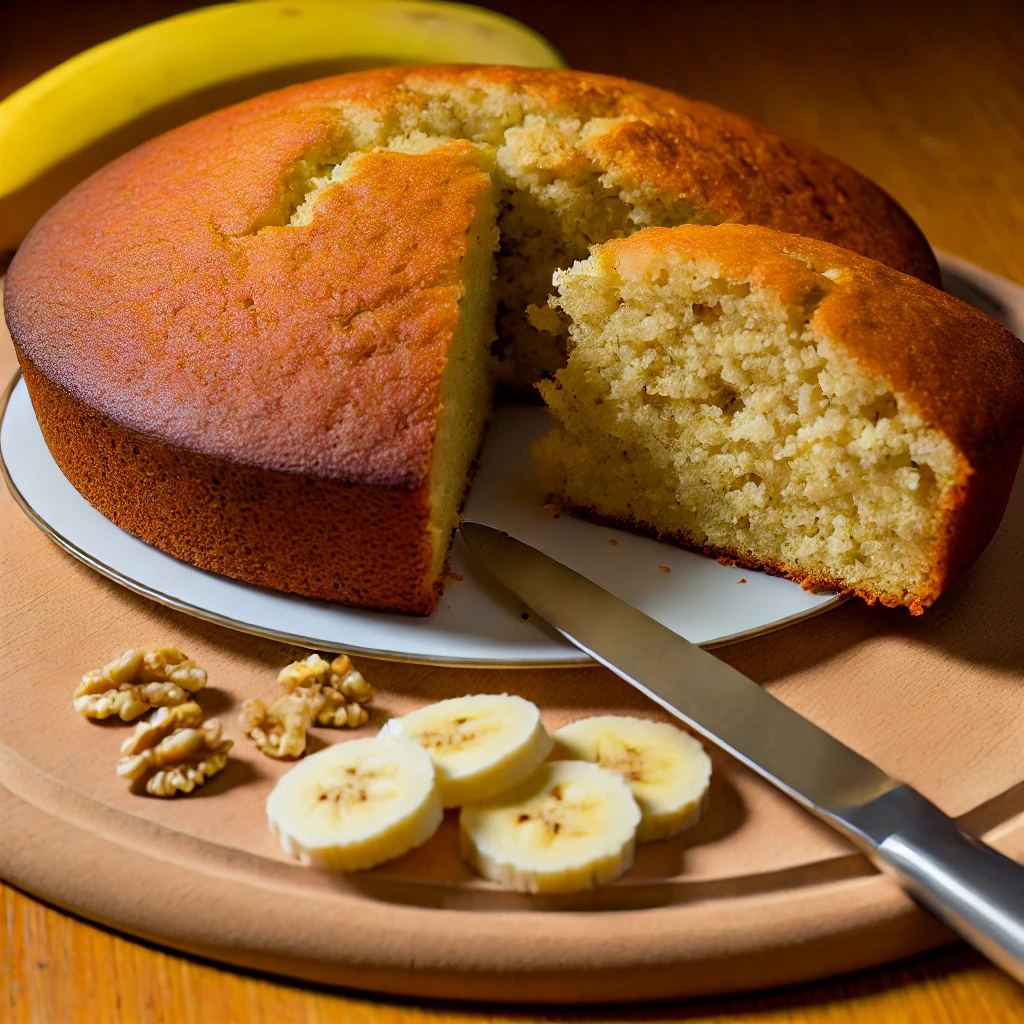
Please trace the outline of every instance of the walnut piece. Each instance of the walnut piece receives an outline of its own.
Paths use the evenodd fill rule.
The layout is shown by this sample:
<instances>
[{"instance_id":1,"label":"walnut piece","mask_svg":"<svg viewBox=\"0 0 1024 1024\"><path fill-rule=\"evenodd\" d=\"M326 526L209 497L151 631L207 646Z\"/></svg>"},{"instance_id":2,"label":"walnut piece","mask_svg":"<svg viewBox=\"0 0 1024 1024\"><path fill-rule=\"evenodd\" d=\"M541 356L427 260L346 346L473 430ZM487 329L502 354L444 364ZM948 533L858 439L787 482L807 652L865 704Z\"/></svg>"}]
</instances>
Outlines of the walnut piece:
<instances>
[{"instance_id":1,"label":"walnut piece","mask_svg":"<svg viewBox=\"0 0 1024 1024\"><path fill-rule=\"evenodd\" d=\"M298 689L321 687L330 680L330 663L314 652L302 661L293 662L280 671L277 681L289 693L294 692Z\"/></svg>"},{"instance_id":2,"label":"walnut piece","mask_svg":"<svg viewBox=\"0 0 1024 1024\"><path fill-rule=\"evenodd\" d=\"M329 680L330 686L339 691L350 701L366 704L372 702L374 694L372 687L354 667L348 655L342 654L333 659L330 665L331 674Z\"/></svg>"},{"instance_id":3,"label":"walnut piece","mask_svg":"<svg viewBox=\"0 0 1024 1024\"><path fill-rule=\"evenodd\" d=\"M356 728L368 722L369 715L365 708L357 702L348 703L341 692L329 687L305 698L309 704L312 718L317 725L339 728Z\"/></svg>"},{"instance_id":4,"label":"walnut piece","mask_svg":"<svg viewBox=\"0 0 1024 1024\"><path fill-rule=\"evenodd\" d=\"M74 695L74 708L88 718L103 719L116 715L127 723L154 708L181 705L206 685L207 673L176 647L167 645L150 648L132 648L102 668L85 673Z\"/></svg>"},{"instance_id":5,"label":"walnut piece","mask_svg":"<svg viewBox=\"0 0 1024 1024\"><path fill-rule=\"evenodd\" d=\"M365 723L369 716L363 705L372 701L374 693L371 686L354 667L349 657L343 654L328 662L317 654L311 654L306 659L291 663L279 673L278 681L289 694L300 696L309 704L312 721L319 725L355 728Z\"/></svg>"},{"instance_id":6,"label":"walnut piece","mask_svg":"<svg viewBox=\"0 0 1024 1024\"><path fill-rule=\"evenodd\" d=\"M310 703L301 695L292 693L280 697L268 707L261 700L254 698L244 702L242 718L244 730L256 743L259 750L268 756L278 759L301 757L306 750L307 732L311 719Z\"/></svg>"},{"instance_id":7,"label":"walnut piece","mask_svg":"<svg viewBox=\"0 0 1024 1024\"><path fill-rule=\"evenodd\" d=\"M122 745L117 770L118 775L133 782L145 779L145 791L155 796L168 797L180 792L190 793L226 766L233 741L222 738L220 721L214 718L204 722L202 710L196 702L189 702L170 707L161 707L148 721L138 724Z\"/></svg>"}]
</instances>

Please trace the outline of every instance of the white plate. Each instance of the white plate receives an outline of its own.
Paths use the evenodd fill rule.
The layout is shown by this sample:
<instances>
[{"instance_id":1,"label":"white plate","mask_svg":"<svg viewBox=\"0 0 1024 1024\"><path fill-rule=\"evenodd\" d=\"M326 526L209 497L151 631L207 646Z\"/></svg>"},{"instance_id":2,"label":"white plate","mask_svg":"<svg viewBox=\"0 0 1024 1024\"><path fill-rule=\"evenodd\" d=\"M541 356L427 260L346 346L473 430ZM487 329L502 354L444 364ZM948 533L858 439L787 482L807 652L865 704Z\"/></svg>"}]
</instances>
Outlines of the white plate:
<instances>
[{"instance_id":1,"label":"white plate","mask_svg":"<svg viewBox=\"0 0 1024 1024\"><path fill-rule=\"evenodd\" d=\"M201 570L166 555L123 532L90 506L63 476L46 448L22 380L12 390L0 427L0 448L7 482L22 508L56 543L89 566L130 589L166 605L227 626L321 650L343 650L375 657L435 664L523 667L586 664L589 659L537 620L474 568L459 537L452 548L452 571L463 579L448 585L433 616L418 618L352 609L260 588ZM713 647L778 628L829 609L843 600L833 594L811 594L789 581L734 567L654 541L568 517L544 518L536 512L545 500L536 483L527 446L547 429L546 413L538 407L500 407L491 422L478 473L465 508L464 517L497 527L552 555L695 643ZM948 289L1003 320L1018 335L1024 322L1024 289L954 258L941 258Z\"/></svg>"}]
</instances>

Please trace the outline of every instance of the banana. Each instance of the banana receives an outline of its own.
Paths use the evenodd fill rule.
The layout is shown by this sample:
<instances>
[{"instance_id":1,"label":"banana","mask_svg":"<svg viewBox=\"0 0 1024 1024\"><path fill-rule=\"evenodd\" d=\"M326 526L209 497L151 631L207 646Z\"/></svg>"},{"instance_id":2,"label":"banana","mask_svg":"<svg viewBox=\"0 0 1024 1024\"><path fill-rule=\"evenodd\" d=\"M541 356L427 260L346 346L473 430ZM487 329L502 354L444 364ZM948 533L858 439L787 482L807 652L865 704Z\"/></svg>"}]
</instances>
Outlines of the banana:
<instances>
[{"instance_id":1,"label":"banana","mask_svg":"<svg viewBox=\"0 0 1024 1024\"><path fill-rule=\"evenodd\" d=\"M443 816L430 759L420 746L377 737L338 743L304 759L282 776L267 799L266 808L269 824L284 850L305 865L315 865L348 872L369 868L401 855L427 841L440 826Z\"/></svg>"},{"instance_id":2,"label":"banana","mask_svg":"<svg viewBox=\"0 0 1024 1024\"><path fill-rule=\"evenodd\" d=\"M567 893L592 888L622 875L633 865L636 831L642 815L623 776L583 761L557 761L544 764L518 786L486 802L464 806L460 813L460 849L463 859L483 877L510 889L532 893Z\"/></svg>"},{"instance_id":3,"label":"banana","mask_svg":"<svg viewBox=\"0 0 1024 1024\"><path fill-rule=\"evenodd\" d=\"M0 106L0 250L15 248L34 221L67 190L111 159L157 134L218 108L291 83L384 64L479 63L561 66L564 59L542 37L507 17L471 6L418 0L255 0L205 7L153 23L82 52L10 95Z\"/></svg>"},{"instance_id":4,"label":"banana","mask_svg":"<svg viewBox=\"0 0 1024 1024\"><path fill-rule=\"evenodd\" d=\"M417 743L428 752L433 762L442 803L447 809L472 801L485 800L511 787L529 775L550 753L553 741L542 724L537 706L519 696L482 694L444 700L421 708L403 717L389 720L380 734Z\"/></svg>"},{"instance_id":5,"label":"banana","mask_svg":"<svg viewBox=\"0 0 1024 1024\"><path fill-rule=\"evenodd\" d=\"M621 716L598 716L577 721L554 732L555 756L592 762L619 774L628 781L642 814L636 841L643 843L670 837L696 824L705 810L712 763L698 740L668 723Z\"/></svg>"}]
</instances>

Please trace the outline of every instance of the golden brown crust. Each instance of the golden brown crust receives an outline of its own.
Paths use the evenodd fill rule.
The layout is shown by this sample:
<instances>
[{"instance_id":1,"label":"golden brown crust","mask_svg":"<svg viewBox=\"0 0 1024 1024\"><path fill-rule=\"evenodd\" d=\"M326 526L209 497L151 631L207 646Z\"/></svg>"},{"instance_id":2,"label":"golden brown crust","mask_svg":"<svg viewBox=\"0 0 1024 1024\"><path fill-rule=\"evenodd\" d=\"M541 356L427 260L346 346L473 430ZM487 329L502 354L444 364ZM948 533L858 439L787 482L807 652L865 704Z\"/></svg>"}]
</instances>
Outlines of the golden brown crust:
<instances>
[{"instance_id":1,"label":"golden brown crust","mask_svg":"<svg viewBox=\"0 0 1024 1024\"><path fill-rule=\"evenodd\" d=\"M271 138L265 158L257 146L215 147L205 134L141 148L85 184L74 202L62 203L35 228L12 265L5 302L15 343L37 368L71 395L117 423L190 451L257 467L361 483L417 487L426 477L435 432L440 382L462 294L458 268L467 248L466 233L490 184L472 144L458 140L422 156L375 152L361 158L351 178L324 193L309 226L268 227L252 233L251 194L274 194L283 153L306 153L311 137L304 118L262 123Z\"/></svg>"},{"instance_id":2,"label":"golden brown crust","mask_svg":"<svg viewBox=\"0 0 1024 1024\"><path fill-rule=\"evenodd\" d=\"M552 112L570 119L629 118L628 122L593 136L587 154L617 168L615 184L621 187L645 183L733 223L753 223L834 242L940 287L940 275L932 250L909 215L879 187L842 162L802 142L782 137L743 117L651 86L621 78L571 70L478 66L437 66L417 69L389 68L366 71L293 87L260 99L268 111L282 106L373 107L390 117L401 105L402 89L442 94L453 89L484 93L497 90L509 93L508 105L521 104L525 112Z\"/></svg>"},{"instance_id":3,"label":"golden brown crust","mask_svg":"<svg viewBox=\"0 0 1024 1024\"><path fill-rule=\"evenodd\" d=\"M917 595L918 600L910 605L911 611L918 614L937 599L981 553L993 537L1004 515L1021 459L1023 443L1020 434L1008 436L1001 446L992 453L983 467L973 471L967 466L962 467L960 483L947 498L942 513L942 532L932 555L928 576L929 587Z\"/></svg>"},{"instance_id":4,"label":"golden brown crust","mask_svg":"<svg viewBox=\"0 0 1024 1024\"><path fill-rule=\"evenodd\" d=\"M259 469L185 451L107 419L54 384L21 353L20 362L42 432L53 457L75 488L116 525L163 551L201 568L254 584L354 606L427 615L436 605L438 593L430 577L432 550L426 534L430 511L426 484L416 488L354 484L312 476ZM387 523L386 543L381 536L381 523Z\"/></svg>"},{"instance_id":5,"label":"golden brown crust","mask_svg":"<svg viewBox=\"0 0 1024 1024\"><path fill-rule=\"evenodd\" d=\"M940 279L934 255L917 226L890 196L850 167L805 143L778 135L738 115L641 83L605 75L561 69L443 66L415 69L389 68L358 73L281 91L281 101L331 104L366 103L392 110L397 101L396 87L438 92L453 88L509 91L527 112L553 111L572 119L627 117L632 121L595 137L589 154L619 166L632 180L687 199L698 209L716 211L727 221L759 224L830 241L864 254L938 286Z\"/></svg>"}]
</instances>

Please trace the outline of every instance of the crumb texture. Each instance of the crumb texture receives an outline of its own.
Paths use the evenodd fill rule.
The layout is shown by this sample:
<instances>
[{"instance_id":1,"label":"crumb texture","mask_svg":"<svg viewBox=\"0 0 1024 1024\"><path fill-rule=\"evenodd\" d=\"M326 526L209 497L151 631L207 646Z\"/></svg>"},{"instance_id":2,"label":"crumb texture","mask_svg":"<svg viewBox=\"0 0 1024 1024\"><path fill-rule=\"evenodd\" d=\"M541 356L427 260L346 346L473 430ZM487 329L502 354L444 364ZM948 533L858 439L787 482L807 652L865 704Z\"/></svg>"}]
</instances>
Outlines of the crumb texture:
<instances>
[{"instance_id":1,"label":"crumb texture","mask_svg":"<svg viewBox=\"0 0 1024 1024\"><path fill-rule=\"evenodd\" d=\"M805 252L786 252L785 245L800 241L758 228L719 228L647 233L622 246L614 243L558 275L557 307L572 320L569 366L539 386L558 426L535 447L549 487L569 507L754 565L769 567L808 582L832 585L919 610L941 587L956 508L988 440L979 438L964 453L923 410L935 396L895 388L891 375L869 369L842 341L844 320L864 315L854 283L864 268L834 247L818 246L816 270ZM939 320L949 299L901 285L909 279L893 274L889 286ZM1004 362L1011 379L1021 380L1021 365L1006 334ZM876 332L891 332L898 307L876 309ZM1020 396L1016 397L1008 425L1021 434ZM928 355L947 366L937 333ZM909 376L896 357L890 359L896 376Z\"/></svg>"}]
</instances>

